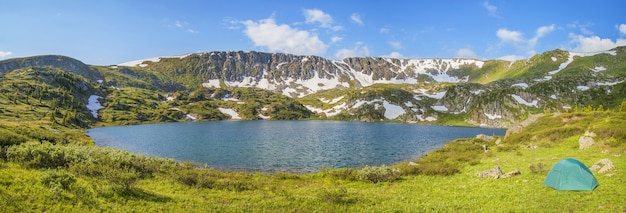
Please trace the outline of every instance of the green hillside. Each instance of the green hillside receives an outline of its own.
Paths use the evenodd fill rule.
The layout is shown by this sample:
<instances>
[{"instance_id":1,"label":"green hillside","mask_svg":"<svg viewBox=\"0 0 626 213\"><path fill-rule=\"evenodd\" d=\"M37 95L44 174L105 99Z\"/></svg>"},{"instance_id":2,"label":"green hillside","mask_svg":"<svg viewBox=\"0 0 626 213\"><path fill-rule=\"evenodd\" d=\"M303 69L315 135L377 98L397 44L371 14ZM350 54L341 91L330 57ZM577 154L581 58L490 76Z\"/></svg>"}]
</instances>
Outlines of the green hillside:
<instances>
[{"instance_id":1,"label":"green hillside","mask_svg":"<svg viewBox=\"0 0 626 213\"><path fill-rule=\"evenodd\" d=\"M626 149L626 48L619 47L614 55L608 53L574 57L568 67L551 74L570 58L566 51L556 50L511 63L497 60L485 62L482 68L468 67L454 72L470 75L468 83L437 83L424 80L411 84L379 84L330 89L296 98L253 87L229 87L221 80L221 88L203 87L198 76L211 76L198 65L189 64L193 69L175 69L181 62L190 63L197 59L168 59L152 68L89 66L65 56L41 56L0 61L0 211L5 212L158 212L386 212L390 211L409 212L451 211L460 212L524 212L547 211L617 212L626 211L625 161ZM114 149L97 147L85 133L87 127L152 123L234 119L224 109L233 109L242 120L271 119L329 119L372 122L416 122L449 125L476 125L492 120L486 114L507 116L506 124L512 126L504 137L458 139L420 158L394 165L364 165L359 168L320 168L320 172L309 174L277 173L273 174L226 172L168 159L152 158ZM612 161L616 168L606 173L593 172L601 186L590 192L556 191L544 185L543 180L552 165L566 157L574 157L589 167L603 158ZM490 169L497 165L505 171L519 170L522 174L508 178L478 178L475 173ZM103 107L95 118L86 106L95 94ZM407 112L395 118L387 118L385 106L394 105ZM595 143L582 150L579 143L581 137L591 137ZM232 73L222 73L235 80L243 70L234 69ZM331 111L342 104L359 106L341 111ZM311 109L321 109L338 115L328 117ZM541 117L528 125L523 121L531 117ZM426 122L416 119L427 117L437 119ZM300 68L291 69L289 75L296 75ZM519 98L527 102L537 101L534 105L521 103ZM433 110L444 106L448 111Z\"/></svg>"},{"instance_id":2,"label":"green hillside","mask_svg":"<svg viewBox=\"0 0 626 213\"><path fill-rule=\"evenodd\" d=\"M414 162L382 167L365 167L358 169L325 169L315 174L253 174L233 172L222 172L206 168L198 168L168 160L143 157L116 150L91 146L55 145L49 143L29 142L3 148L4 161L0 161L0 203L6 212L38 211L134 211L149 212L212 211L229 212L256 211L346 212L365 211L370 212L393 211L481 211L514 212L551 211L618 212L626 209L626 188L623 183L625 162L622 158L626 151L626 134L622 128L626 123L626 114L622 112L582 112L547 115L518 133L513 133L504 138L487 141L479 139L458 139ZM601 159L610 159L617 169L603 174L593 172L601 186L591 192L557 191L543 185L543 180L552 165L565 157L574 157L589 166ZM474 174L492 168L497 165L505 171L519 170L521 175L505 179L479 178ZM595 132L595 142L589 149L578 149L578 138L586 131ZM483 151L482 143L489 147L488 153Z\"/></svg>"}]
</instances>

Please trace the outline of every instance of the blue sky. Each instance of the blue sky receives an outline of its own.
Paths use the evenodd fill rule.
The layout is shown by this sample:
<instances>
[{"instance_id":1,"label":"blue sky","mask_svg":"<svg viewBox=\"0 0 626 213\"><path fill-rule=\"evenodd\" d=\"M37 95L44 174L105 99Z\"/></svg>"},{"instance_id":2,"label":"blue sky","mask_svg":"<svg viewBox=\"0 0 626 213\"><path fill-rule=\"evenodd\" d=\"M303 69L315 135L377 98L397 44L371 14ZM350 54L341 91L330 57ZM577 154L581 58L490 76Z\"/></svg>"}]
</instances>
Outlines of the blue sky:
<instances>
[{"instance_id":1,"label":"blue sky","mask_svg":"<svg viewBox=\"0 0 626 213\"><path fill-rule=\"evenodd\" d=\"M462 57L484 59L513 59L524 58L557 48L579 52L601 51L626 44L626 2L621 0L607 1L537 1L472 0L458 1L447 0L437 1L276 1L272 0L256 1L188 1L160 0L144 1L112 0L56 1L33 0L13 1L3 0L0 9L0 59L48 54L67 55L89 64L108 65L145 58L214 51L249 51L282 52L303 55L319 55L333 60L353 56L380 56L410 58L447 58Z\"/></svg>"}]
</instances>

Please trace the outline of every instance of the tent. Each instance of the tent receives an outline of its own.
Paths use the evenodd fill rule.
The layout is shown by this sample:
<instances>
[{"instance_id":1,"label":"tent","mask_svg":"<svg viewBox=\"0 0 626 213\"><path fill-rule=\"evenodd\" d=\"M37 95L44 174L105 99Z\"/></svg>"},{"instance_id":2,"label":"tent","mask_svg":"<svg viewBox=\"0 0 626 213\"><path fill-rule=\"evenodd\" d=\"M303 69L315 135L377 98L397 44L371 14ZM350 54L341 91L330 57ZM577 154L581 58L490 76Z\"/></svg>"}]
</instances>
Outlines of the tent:
<instances>
[{"instance_id":1,"label":"tent","mask_svg":"<svg viewBox=\"0 0 626 213\"><path fill-rule=\"evenodd\" d=\"M584 164L577 160L572 158L569 158L562 160L555 164L546 177L544 181L544 184L557 190L593 190L599 185L597 181L589 169Z\"/></svg>"}]
</instances>

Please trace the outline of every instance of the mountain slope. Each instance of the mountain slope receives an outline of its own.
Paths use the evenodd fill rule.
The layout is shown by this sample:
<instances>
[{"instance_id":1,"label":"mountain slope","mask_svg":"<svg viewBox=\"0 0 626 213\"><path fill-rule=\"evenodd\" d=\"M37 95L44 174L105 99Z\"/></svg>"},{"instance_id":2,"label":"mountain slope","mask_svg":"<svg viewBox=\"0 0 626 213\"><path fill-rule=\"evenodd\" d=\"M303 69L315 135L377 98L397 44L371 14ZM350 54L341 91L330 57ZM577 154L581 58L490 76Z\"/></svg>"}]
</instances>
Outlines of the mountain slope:
<instances>
[{"instance_id":1,"label":"mountain slope","mask_svg":"<svg viewBox=\"0 0 626 213\"><path fill-rule=\"evenodd\" d=\"M35 68L39 70L57 69L80 75L95 86L89 93L102 96L100 116L103 125L172 121L216 119L294 119L311 118L366 121L422 122L453 125L475 125L497 127L507 127L533 114L549 111L567 111L574 107L601 106L615 109L626 97L626 47L619 47L609 51L593 53L574 53L561 50L548 51L528 59L511 62L498 60L444 59L351 58L335 61L315 56L301 56L278 53L244 52L213 52L139 60L115 66L89 66L71 58L60 56L40 56L0 61L0 73L5 76L13 70ZM83 103L87 104L86 96L82 96Z\"/></svg>"}]
</instances>

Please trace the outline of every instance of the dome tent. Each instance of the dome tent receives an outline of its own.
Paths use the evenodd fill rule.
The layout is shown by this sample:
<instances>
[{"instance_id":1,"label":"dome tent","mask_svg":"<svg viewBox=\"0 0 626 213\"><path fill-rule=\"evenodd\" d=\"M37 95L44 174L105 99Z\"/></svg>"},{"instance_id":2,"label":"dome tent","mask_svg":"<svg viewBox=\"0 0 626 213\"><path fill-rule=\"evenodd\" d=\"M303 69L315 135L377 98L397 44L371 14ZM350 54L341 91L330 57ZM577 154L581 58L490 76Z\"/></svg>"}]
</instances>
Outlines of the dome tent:
<instances>
[{"instance_id":1,"label":"dome tent","mask_svg":"<svg viewBox=\"0 0 626 213\"><path fill-rule=\"evenodd\" d=\"M556 163L552 168L544 180L544 184L557 190L593 190L599 185L597 181L589 169L584 164L577 160L572 158L567 158Z\"/></svg>"}]
</instances>

